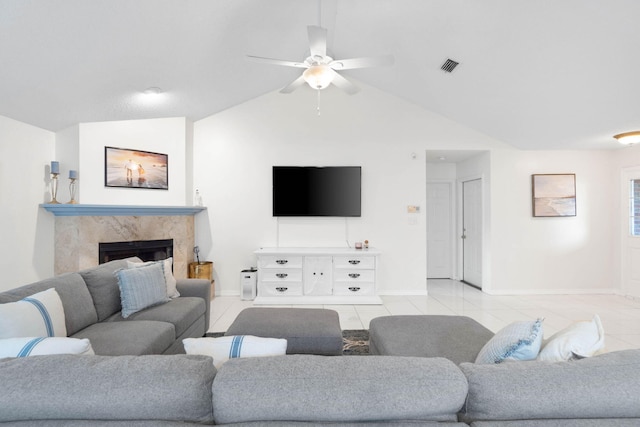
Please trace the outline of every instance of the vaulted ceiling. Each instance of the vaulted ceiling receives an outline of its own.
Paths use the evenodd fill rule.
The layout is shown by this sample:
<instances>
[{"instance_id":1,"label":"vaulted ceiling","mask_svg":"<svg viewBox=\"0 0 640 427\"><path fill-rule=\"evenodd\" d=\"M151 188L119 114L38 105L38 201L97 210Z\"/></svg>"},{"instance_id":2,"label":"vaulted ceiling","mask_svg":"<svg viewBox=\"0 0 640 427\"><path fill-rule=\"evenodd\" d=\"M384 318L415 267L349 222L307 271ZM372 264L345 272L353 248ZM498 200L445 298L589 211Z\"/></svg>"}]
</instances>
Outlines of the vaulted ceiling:
<instances>
[{"instance_id":1,"label":"vaulted ceiling","mask_svg":"<svg viewBox=\"0 0 640 427\"><path fill-rule=\"evenodd\" d=\"M640 54L640 33L637 28L640 1L631 0L133 0L0 0L0 114L55 132L80 122L183 116L195 121L285 86L297 77L301 70L249 62L246 54L302 61L308 54L306 26L319 24L328 29L328 49L335 59L390 54L395 56L394 66L341 72L354 82L377 88L522 149L584 149L615 148L612 134L640 129ZM152 103L142 100L139 92L153 86L163 89L162 102ZM461 63L451 74L439 69L448 57ZM291 102L284 93L282 102Z\"/></svg>"}]
</instances>

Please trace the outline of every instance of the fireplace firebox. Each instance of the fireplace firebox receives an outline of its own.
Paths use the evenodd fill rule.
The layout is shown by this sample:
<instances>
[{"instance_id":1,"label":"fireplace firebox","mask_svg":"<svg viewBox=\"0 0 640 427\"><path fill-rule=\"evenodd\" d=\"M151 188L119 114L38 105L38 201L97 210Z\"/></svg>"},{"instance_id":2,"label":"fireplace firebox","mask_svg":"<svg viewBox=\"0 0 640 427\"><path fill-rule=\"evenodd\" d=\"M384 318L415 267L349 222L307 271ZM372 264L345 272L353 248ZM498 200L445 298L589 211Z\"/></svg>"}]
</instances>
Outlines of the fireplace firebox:
<instances>
[{"instance_id":1,"label":"fireplace firebox","mask_svg":"<svg viewBox=\"0 0 640 427\"><path fill-rule=\"evenodd\" d=\"M153 261L162 260L173 256L173 239L165 239L161 240L145 240L117 242L99 243L99 264L118 259L122 259L132 257L137 257L144 261Z\"/></svg>"}]
</instances>

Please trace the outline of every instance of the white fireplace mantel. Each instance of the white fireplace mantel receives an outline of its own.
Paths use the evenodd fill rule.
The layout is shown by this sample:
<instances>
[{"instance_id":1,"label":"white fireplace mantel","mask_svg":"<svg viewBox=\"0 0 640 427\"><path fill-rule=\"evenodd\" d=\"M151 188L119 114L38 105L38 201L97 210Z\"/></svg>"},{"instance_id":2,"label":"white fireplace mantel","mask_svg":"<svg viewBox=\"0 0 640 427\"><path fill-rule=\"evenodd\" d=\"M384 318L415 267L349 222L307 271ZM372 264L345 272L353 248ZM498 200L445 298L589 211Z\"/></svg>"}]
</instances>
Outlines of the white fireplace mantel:
<instances>
[{"instance_id":1,"label":"white fireplace mantel","mask_svg":"<svg viewBox=\"0 0 640 427\"><path fill-rule=\"evenodd\" d=\"M129 205L107 205L85 204L40 204L41 207L57 216L177 216L194 215L208 208L203 206L151 206Z\"/></svg>"}]
</instances>

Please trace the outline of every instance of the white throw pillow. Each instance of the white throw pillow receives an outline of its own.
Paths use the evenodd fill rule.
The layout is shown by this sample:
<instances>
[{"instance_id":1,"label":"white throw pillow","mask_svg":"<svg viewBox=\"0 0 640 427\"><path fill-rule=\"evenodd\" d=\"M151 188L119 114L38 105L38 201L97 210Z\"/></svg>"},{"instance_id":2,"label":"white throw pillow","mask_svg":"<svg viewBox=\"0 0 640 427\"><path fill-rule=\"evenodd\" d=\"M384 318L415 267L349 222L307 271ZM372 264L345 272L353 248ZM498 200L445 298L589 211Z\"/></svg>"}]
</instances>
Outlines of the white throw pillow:
<instances>
[{"instance_id":1,"label":"white throw pillow","mask_svg":"<svg viewBox=\"0 0 640 427\"><path fill-rule=\"evenodd\" d=\"M543 335L542 318L535 321L522 321L511 323L496 333L483 347L476 358L475 363L480 364L493 364L501 363L506 360L532 360L537 357L541 346Z\"/></svg>"},{"instance_id":2,"label":"white throw pillow","mask_svg":"<svg viewBox=\"0 0 640 427\"><path fill-rule=\"evenodd\" d=\"M143 266L148 265L155 263L162 263L163 265L166 288L167 288L167 296L170 298L175 298L180 296L176 286L177 286L177 282L172 272L173 257L170 257L166 259L159 261L137 262L127 261L128 267L130 268Z\"/></svg>"},{"instance_id":3,"label":"white throw pillow","mask_svg":"<svg viewBox=\"0 0 640 427\"><path fill-rule=\"evenodd\" d=\"M604 348L604 344L605 334L599 317L596 313L591 321L585 321L577 322L551 336L544 345L538 357L539 361L566 361L575 358L583 358L592 356Z\"/></svg>"},{"instance_id":4,"label":"white throw pillow","mask_svg":"<svg viewBox=\"0 0 640 427\"><path fill-rule=\"evenodd\" d=\"M9 357L23 357L41 355L64 354L91 355L95 354L90 343L89 339L81 339L62 337L20 337L14 338L0 339L0 358Z\"/></svg>"},{"instance_id":5,"label":"white throw pillow","mask_svg":"<svg viewBox=\"0 0 640 427\"><path fill-rule=\"evenodd\" d=\"M167 297L162 264L152 263L152 264L135 268L119 269L114 273L117 279L120 291L122 309L121 314L123 318L127 318L132 314L149 307L163 303L168 302L169 298Z\"/></svg>"},{"instance_id":6,"label":"white throw pillow","mask_svg":"<svg viewBox=\"0 0 640 427\"><path fill-rule=\"evenodd\" d=\"M287 348L287 339L267 338L246 335L240 336L226 336L218 338L188 338L183 340L184 349L187 354L207 355L213 357L213 362L216 368L219 368L223 363L232 358L260 357L271 356L285 355Z\"/></svg>"},{"instance_id":7,"label":"white throw pillow","mask_svg":"<svg viewBox=\"0 0 640 427\"><path fill-rule=\"evenodd\" d=\"M0 338L27 337L31 336L42 337L67 337L64 308L55 287L47 290L37 293L16 302L0 304Z\"/></svg>"}]
</instances>

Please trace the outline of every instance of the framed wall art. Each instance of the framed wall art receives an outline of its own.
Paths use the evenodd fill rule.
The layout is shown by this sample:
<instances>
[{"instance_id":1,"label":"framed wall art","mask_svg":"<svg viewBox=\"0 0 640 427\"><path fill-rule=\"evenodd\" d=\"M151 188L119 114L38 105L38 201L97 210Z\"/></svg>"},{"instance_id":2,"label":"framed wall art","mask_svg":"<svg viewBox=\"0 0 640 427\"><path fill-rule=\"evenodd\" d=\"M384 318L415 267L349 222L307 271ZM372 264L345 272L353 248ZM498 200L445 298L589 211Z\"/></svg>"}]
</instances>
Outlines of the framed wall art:
<instances>
[{"instance_id":1,"label":"framed wall art","mask_svg":"<svg viewBox=\"0 0 640 427\"><path fill-rule=\"evenodd\" d=\"M575 174L533 174L532 181L533 217L557 217L576 216L576 181Z\"/></svg>"},{"instance_id":2,"label":"framed wall art","mask_svg":"<svg viewBox=\"0 0 640 427\"><path fill-rule=\"evenodd\" d=\"M168 190L168 155L159 153L130 149L110 147L105 147L105 187L112 187L139 188Z\"/></svg>"}]
</instances>

